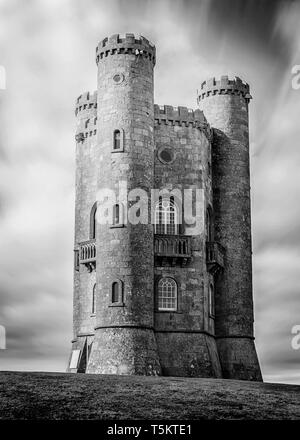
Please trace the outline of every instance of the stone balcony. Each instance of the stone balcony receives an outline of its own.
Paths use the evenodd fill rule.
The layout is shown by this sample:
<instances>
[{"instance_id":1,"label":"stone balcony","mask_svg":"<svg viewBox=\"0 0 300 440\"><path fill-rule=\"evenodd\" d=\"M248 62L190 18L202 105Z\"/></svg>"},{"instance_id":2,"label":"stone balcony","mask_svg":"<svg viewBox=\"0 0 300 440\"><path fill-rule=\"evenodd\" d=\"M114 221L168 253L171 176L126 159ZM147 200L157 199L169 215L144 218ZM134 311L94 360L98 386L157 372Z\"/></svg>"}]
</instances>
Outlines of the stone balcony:
<instances>
[{"instance_id":1,"label":"stone balcony","mask_svg":"<svg viewBox=\"0 0 300 440\"><path fill-rule=\"evenodd\" d=\"M94 238L90 240L79 243L79 264L83 264L87 267L90 272L96 268L96 243Z\"/></svg>"},{"instance_id":2,"label":"stone balcony","mask_svg":"<svg viewBox=\"0 0 300 440\"><path fill-rule=\"evenodd\" d=\"M191 237L183 235L166 235L154 234L154 246L155 264L160 266L161 265L170 265L174 266L178 265L185 266L188 261L192 256L191 247Z\"/></svg>"},{"instance_id":3,"label":"stone balcony","mask_svg":"<svg viewBox=\"0 0 300 440\"><path fill-rule=\"evenodd\" d=\"M207 242L206 245L206 262L208 271L214 275L215 274L220 270L224 268L224 258L225 250L223 246L219 243L217 242Z\"/></svg>"}]
</instances>

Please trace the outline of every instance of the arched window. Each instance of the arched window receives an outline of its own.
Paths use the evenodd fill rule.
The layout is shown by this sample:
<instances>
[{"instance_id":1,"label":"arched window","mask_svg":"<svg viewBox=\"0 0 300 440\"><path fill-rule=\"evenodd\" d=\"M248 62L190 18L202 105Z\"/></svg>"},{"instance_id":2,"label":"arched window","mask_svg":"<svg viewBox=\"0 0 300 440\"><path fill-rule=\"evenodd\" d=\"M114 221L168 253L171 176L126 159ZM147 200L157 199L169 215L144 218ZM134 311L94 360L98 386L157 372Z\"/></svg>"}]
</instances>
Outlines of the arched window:
<instances>
[{"instance_id":1,"label":"arched window","mask_svg":"<svg viewBox=\"0 0 300 440\"><path fill-rule=\"evenodd\" d=\"M158 310L163 311L177 311L177 285L176 281L172 278L168 277L164 277L159 280L158 285Z\"/></svg>"},{"instance_id":2,"label":"arched window","mask_svg":"<svg viewBox=\"0 0 300 440\"><path fill-rule=\"evenodd\" d=\"M124 207L122 203L118 203L113 205L112 206L112 217L110 227L113 228L123 227L124 225Z\"/></svg>"},{"instance_id":3,"label":"arched window","mask_svg":"<svg viewBox=\"0 0 300 440\"><path fill-rule=\"evenodd\" d=\"M179 233L178 210L173 197L168 198L164 198L160 197L158 202L155 208L155 234L164 234L175 235Z\"/></svg>"},{"instance_id":4,"label":"arched window","mask_svg":"<svg viewBox=\"0 0 300 440\"><path fill-rule=\"evenodd\" d=\"M112 283L111 292L111 304L114 305L123 305L123 282L120 280L116 280Z\"/></svg>"},{"instance_id":5,"label":"arched window","mask_svg":"<svg viewBox=\"0 0 300 440\"><path fill-rule=\"evenodd\" d=\"M124 296L123 292L124 288L123 285L123 281L119 280L116 280L112 282L111 287L110 300L111 306L124 306Z\"/></svg>"},{"instance_id":6,"label":"arched window","mask_svg":"<svg viewBox=\"0 0 300 440\"><path fill-rule=\"evenodd\" d=\"M117 282L113 282L112 287L112 303L118 303L119 301L120 292L118 291L120 290L119 287L119 283Z\"/></svg>"},{"instance_id":7,"label":"arched window","mask_svg":"<svg viewBox=\"0 0 300 440\"><path fill-rule=\"evenodd\" d=\"M120 130L116 130L114 131L113 142L113 149L115 150L119 150L121 147L121 134Z\"/></svg>"},{"instance_id":8,"label":"arched window","mask_svg":"<svg viewBox=\"0 0 300 440\"><path fill-rule=\"evenodd\" d=\"M97 206L97 202L95 202L91 210L90 217L90 239L95 239L96 237L96 216Z\"/></svg>"},{"instance_id":9,"label":"arched window","mask_svg":"<svg viewBox=\"0 0 300 440\"><path fill-rule=\"evenodd\" d=\"M123 226L123 205L119 203L113 205L112 215L113 215L112 221L112 225L115 226Z\"/></svg>"},{"instance_id":10,"label":"arched window","mask_svg":"<svg viewBox=\"0 0 300 440\"><path fill-rule=\"evenodd\" d=\"M113 207L113 224L116 225L120 224L120 206L119 204L115 204Z\"/></svg>"},{"instance_id":11,"label":"arched window","mask_svg":"<svg viewBox=\"0 0 300 440\"><path fill-rule=\"evenodd\" d=\"M96 310L96 284L94 284L92 294L92 314L95 314Z\"/></svg>"},{"instance_id":12,"label":"arched window","mask_svg":"<svg viewBox=\"0 0 300 440\"><path fill-rule=\"evenodd\" d=\"M209 315L212 317L214 317L215 313L214 298L214 288L212 284L210 284L209 287Z\"/></svg>"},{"instance_id":13,"label":"arched window","mask_svg":"<svg viewBox=\"0 0 300 440\"><path fill-rule=\"evenodd\" d=\"M206 213L206 234L207 240L208 242L212 242L214 238L213 237L213 224L212 215L212 211L211 207L208 207Z\"/></svg>"},{"instance_id":14,"label":"arched window","mask_svg":"<svg viewBox=\"0 0 300 440\"><path fill-rule=\"evenodd\" d=\"M111 152L123 152L124 150L124 129L120 128L113 131L112 148Z\"/></svg>"},{"instance_id":15,"label":"arched window","mask_svg":"<svg viewBox=\"0 0 300 440\"><path fill-rule=\"evenodd\" d=\"M114 205L113 210L113 224L116 225L120 224L120 205L117 203L118 204Z\"/></svg>"}]
</instances>

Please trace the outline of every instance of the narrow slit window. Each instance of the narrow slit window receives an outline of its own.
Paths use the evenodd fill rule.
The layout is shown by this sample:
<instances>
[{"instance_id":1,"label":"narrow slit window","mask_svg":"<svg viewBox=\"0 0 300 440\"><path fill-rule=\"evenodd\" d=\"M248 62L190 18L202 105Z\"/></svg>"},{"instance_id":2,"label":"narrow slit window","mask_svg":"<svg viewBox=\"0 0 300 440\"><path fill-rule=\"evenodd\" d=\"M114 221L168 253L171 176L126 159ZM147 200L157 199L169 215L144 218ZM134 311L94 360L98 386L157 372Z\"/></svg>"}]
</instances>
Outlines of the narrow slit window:
<instances>
[{"instance_id":1,"label":"narrow slit window","mask_svg":"<svg viewBox=\"0 0 300 440\"><path fill-rule=\"evenodd\" d=\"M209 289L209 315L212 317L214 317L215 313L214 296L214 288L212 284L210 284Z\"/></svg>"},{"instance_id":2,"label":"narrow slit window","mask_svg":"<svg viewBox=\"0 0 300 440\"><path fill-rule=\"evenodd\" d=\"M74 253L74 267L76 271L79 271L79 250L75 250Z\"/></svg>"},{"instance_id":3,"label":"narrow slit window","mask_svg":"<svg viewBox=\"0 0 300 440\"><path fill-rule=\"evenodd\" d=\"M115 204L113 207L113 225L119 225L121 223L120 218L120 206L119 204Z\"/></svg>"},{"instance_id":4,"label":"narrow slit window","mask_svg":"<svg viewBox=\"0 0 300 440\"><path fill-rule=\"evenodd\" d=\"M97 202L95 202L91 210L90 217L90 239L95 239L96 237L96 218L97 206Z\"/></svg>"},{"instance_id":5,"label":"narrow slit window","mask_svg":"<svg viewBox=\"0 0 300 440\"><path fill-rule=\"evenodd\" d=\"M209 206L206 212L206 233L208 243L213 241L213 225L212 210Z\"/></svg>"},{"instance_id":6,"label":"narrow slit window","mask_svg":"<svg viewBox=\"0 0 300 440\"><path fill-rule=\"evenodd\" d=\"M115 130L114 133L114 142L113 149L115 150L119 150L121 147L121 134L120 130Z\"/></svg>"},{"instance_id":7,"label":"narrow slit window","mask_svg":"<svg viewBox=\"0 0 300 440\"><path fill-rule=\"evenodd\" d=\"M94 284L92 294L92 314L95 314L96 308L96 284Z\"/></svg>"}]
</instances>

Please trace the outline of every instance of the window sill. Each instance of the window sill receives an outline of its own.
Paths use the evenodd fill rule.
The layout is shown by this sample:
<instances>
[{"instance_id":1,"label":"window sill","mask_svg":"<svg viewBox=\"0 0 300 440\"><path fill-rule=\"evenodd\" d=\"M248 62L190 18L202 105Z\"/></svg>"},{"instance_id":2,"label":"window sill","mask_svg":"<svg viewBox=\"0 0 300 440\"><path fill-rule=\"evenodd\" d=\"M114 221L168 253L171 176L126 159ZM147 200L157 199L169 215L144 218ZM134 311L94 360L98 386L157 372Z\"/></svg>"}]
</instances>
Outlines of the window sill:
<instances>
[{"instance_id":1,"label":"window sill","mask_svg":"<svg viewBox=\"0 0 300 440\"><path fill-rule=\"evenodd\" d=\"M118 228L122 228L126 226L123 224L117 224L115 225L111 225L110 227L111 229Z\"/></svg>"},{"instance_id":2,"label":"window sill","mask_svg":"<svg viewBox=\"0 0 300 440\"><path fill-rule=\"evenodd\" d=\"M111 153L115 153L124 152L124 149L122 148L118 149L113 149L112 148Z\"/></svg>"},{"instance_id":3,"label":"window sill","mask_svg":"<svg viewBox=\"0 0 300 440\"><path fill-rule=\"evenodd\" d=\"M122 302L118 303L112 303L108 306L111 307L125 307L125 304Z\"/></svg>"},{"instance_id":4,"label":"window sill","mask_svg":"<svg viewBox=\"0 0 300 440\"><path fill-rule=\"evenodd\" d=\"M94 313L90 314L90 317L96 317L96 315L97 314Z\"/></svg>"},{"instance_id":5,"label":"window sill","mask_svg":"<svg viewBox=\"0 0 300 440\"><path fill-rule=\"evenodd\" d=\"M157 310L159 309L155 310L155 313L172 313L179 314L183 314L183 312L182 311L174 310Z\"/></svg>"}]
</instances>

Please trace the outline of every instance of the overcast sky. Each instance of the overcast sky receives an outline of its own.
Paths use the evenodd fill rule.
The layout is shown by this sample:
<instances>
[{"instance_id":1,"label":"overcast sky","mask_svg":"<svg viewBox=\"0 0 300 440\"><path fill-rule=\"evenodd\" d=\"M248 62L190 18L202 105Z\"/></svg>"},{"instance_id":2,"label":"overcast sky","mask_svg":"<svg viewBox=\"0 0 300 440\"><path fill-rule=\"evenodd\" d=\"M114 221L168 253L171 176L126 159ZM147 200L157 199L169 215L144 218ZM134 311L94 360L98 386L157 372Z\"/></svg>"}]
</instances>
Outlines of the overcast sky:
<instances>
[{"instance_id":1,"label":"overcast sky","mask_svg":"<svg viewBox=\"0 0 300 440\"><path fill-rule=\"evenodd\" d=\"M74 101L82 92L96 89L95 47L98 41L111 34L133 32L148 37L157 46L157 64L155 68L155 103L196 107L196 91L205 78L225 74L236 75L250 83L253 100L250 105L253 247L256 343L265 381L300 383L300 351L291 348L291 328L300 322L300 176L300 134L299 113L300 91L291 88L291 68L300 62L300 2L256 0L159 1L127 0L0 0L0 64L6 68L8 89L0 92L0 322L7 329L7 350L0 350L0 369L62 371L66 368L72 339L72 285L74 218L75 129Z\"/></svg>"}]
</instances>

